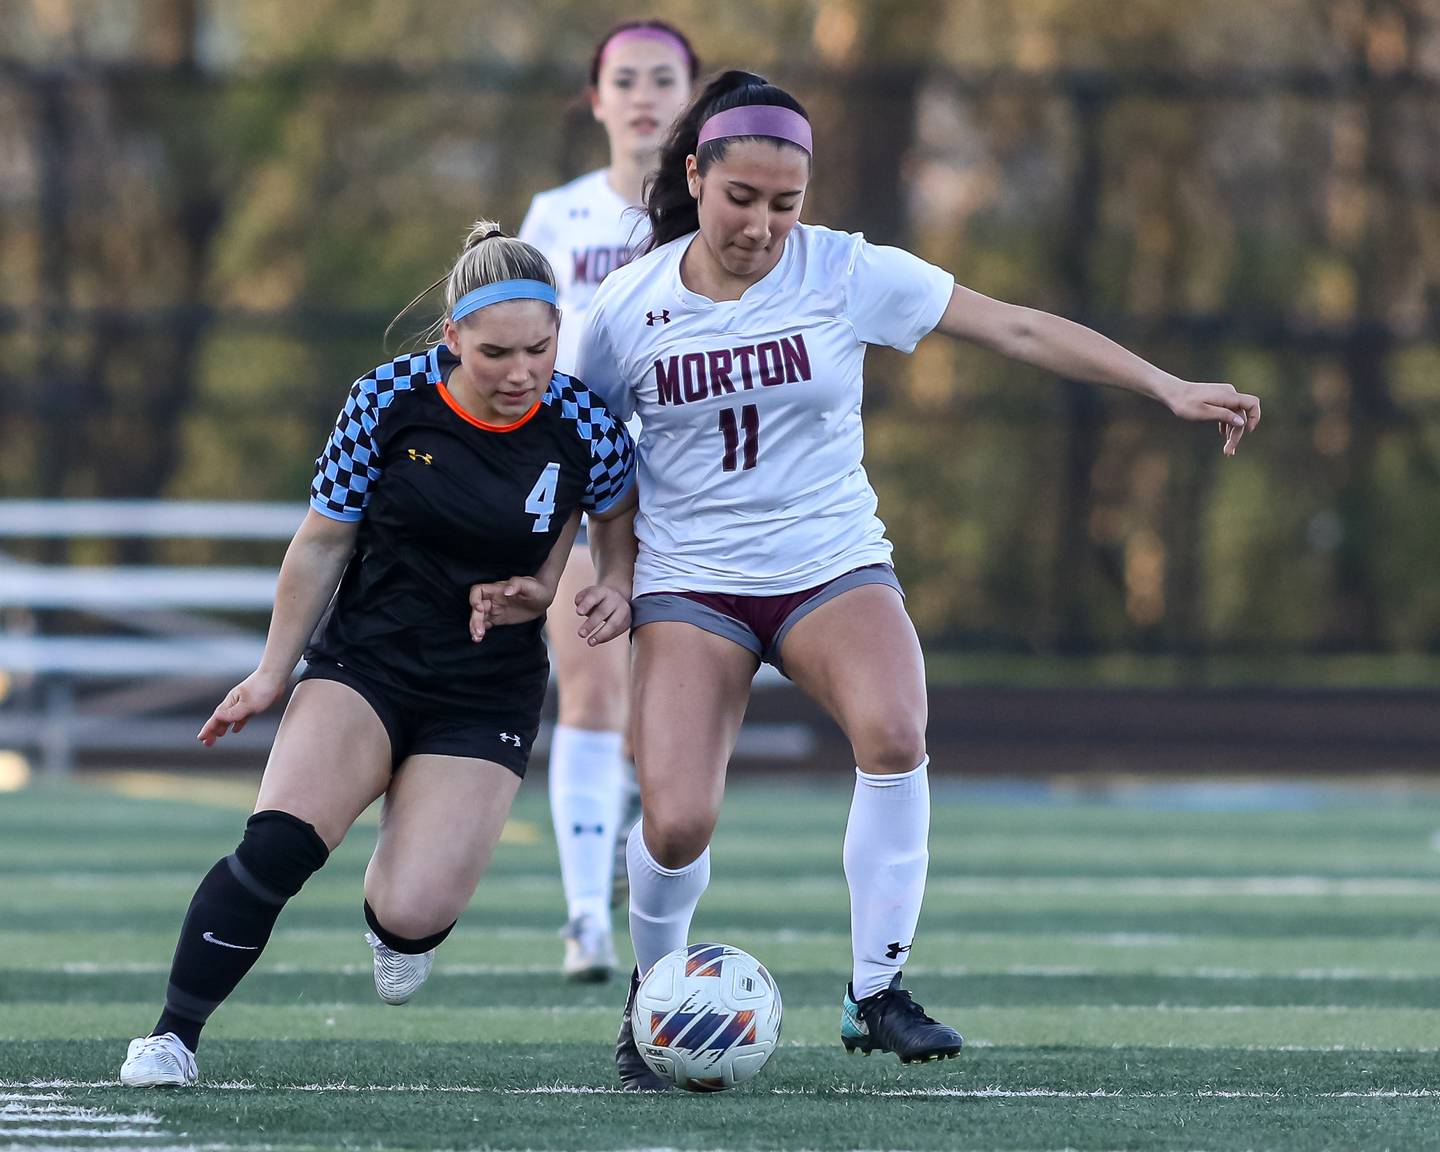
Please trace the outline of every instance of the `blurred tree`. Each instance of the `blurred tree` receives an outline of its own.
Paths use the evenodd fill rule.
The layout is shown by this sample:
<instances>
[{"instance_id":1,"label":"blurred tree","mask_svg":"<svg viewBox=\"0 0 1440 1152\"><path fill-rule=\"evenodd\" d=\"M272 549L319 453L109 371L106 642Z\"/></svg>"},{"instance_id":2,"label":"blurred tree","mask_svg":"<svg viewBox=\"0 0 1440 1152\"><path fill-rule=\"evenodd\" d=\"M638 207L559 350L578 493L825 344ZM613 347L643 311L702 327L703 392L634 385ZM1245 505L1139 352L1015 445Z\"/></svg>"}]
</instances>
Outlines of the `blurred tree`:
<instances>
[{"instance_id":1,"label":"blurred tree","mask_svg":"<svg viewBox=\"0 0 1440 1152\"><path fill-rule=\"evenodd\" d=\"M1440 498L1440 0L1196 0L1180 7L1167 0L749 0L719 7L696 0L660 0L650 9L690 30L709 67L751 66L794 88L811 109L822 142L807 217L917 250L978 290L1086 320L1182 376L1230 380L1265 397L1268 424L1237 461L1223 463L1205 431L1176 427L1153 405L1053 380L972 349L931 340L909 359L881 352L870 359L867 459L917 619L928 636L974 646L1067 651L1420 650L1440 644L1434 523ZM387 349L380 336L398 307L447 268L468 222L484 213L514 227L533 192L602 162L604 140L577 99L594 39L634 8L620 3L385 0L16 0L0 6L0 477L6 494L299 497L349 381L421 328L435 308L421 308Z\"/></svg>"}]
</instances>

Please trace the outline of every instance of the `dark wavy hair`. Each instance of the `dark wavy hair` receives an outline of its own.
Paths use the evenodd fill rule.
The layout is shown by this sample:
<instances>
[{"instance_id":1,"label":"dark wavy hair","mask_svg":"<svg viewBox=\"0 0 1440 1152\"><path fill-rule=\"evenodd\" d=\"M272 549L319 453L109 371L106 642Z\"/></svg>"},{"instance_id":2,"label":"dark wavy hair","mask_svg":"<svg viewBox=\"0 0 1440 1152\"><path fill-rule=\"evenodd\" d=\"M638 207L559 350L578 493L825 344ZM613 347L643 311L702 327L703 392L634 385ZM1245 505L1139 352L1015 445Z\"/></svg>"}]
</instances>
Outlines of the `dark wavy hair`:
<instances>
[{"instance_id":1,"label":"dark wavy hair","mask_svg":"<svg viewBox=\"0 0 1440 1152\"><path fill-rule=\"evenodd\" d=\"M699 229L698 207L687 186L685 163L688 155L696 154L698 170L703 177L713 163L724 159L728 145L736 137L713 140L697 150L700 127L714 114L742 106L767 105L785 107L809 119L804 107L789 93L756 74L740 70L729 70L710 80L677 121L661 150L659 166L646 185L645 204L652 230L646 252Z\"/></svg>"},{"instance_id":2,"label":"dark wavy hair","mask_svg":"<svg viewBox=\"0 0 1440 1152\"><path fill-rule=\"evenodd\" d=\"M641 19L623 22L610 29L597 44L592 55L588 74L590 88L598 86L601 63L604 53L610 42L617 34L634 29L652 29L666 33L677 39L684 50L688 67L688 79L693 81L700 71L700 61L688 38L678 29L666 21L658 19Z\"/></svg>"}]
</instances>

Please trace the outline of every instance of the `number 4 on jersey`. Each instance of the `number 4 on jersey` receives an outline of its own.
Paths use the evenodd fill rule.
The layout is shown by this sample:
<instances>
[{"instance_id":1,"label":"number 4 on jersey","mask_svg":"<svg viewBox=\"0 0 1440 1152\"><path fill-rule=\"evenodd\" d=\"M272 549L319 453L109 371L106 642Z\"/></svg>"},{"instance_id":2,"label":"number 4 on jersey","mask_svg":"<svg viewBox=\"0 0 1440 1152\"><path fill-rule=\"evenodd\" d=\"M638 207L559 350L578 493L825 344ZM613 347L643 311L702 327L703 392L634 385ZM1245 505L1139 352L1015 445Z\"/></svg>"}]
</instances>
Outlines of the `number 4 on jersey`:
<instances>
[{"instance_id":1,"label":"number 4 on jersey","mask_svg":"<svg viewBox=\"0 0 1440 1152\"><path fill-rule=\"evenodd\" d=\"M559 477L560 465L555 462L548 462L527 498L524 511L537 517L531 532L540 533L548 531L554 511Z\"/></svg>"},{"instance_id":2,"label":"number 4 on jersey","mask_svg":"<svg viewBox=\"0 0 1440 1152\"><path fill-rule=\"evenodd\" d=\"M741 407L739 423L744 432L743 457L743 469L747 470L756 467L758 458L759 436L758 407L752 403ZM729 472L736 471L740 447L739 429L734 409L724 409L719 412L719 426L724 442L723 470Z\"/></svg>"}]
</instances>

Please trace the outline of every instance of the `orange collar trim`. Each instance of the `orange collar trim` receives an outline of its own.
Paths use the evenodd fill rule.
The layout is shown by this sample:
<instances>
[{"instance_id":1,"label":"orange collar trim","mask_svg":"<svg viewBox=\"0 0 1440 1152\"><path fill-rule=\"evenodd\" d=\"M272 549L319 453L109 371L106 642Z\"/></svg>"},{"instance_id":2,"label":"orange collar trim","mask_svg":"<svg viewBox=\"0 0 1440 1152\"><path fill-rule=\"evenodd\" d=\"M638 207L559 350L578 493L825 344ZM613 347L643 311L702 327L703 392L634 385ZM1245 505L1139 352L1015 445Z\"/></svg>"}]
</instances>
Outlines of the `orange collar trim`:
<instances>
[{"instance_id":1,"label":"orange collar trim","mask_svg":"<svg viewBox=\"0 0 1440 1152\"><path fill-rule=\"evenodd\" d=\"M531 420L540 409L542 403L538 400L523 416L511 423L502 425L484 422L471 414L463 408L450 392L444 382L438 382L437 387L439 394L450 409L469 424L487 431L504 433L516 430Z\"/></svg>"}]
</instances>

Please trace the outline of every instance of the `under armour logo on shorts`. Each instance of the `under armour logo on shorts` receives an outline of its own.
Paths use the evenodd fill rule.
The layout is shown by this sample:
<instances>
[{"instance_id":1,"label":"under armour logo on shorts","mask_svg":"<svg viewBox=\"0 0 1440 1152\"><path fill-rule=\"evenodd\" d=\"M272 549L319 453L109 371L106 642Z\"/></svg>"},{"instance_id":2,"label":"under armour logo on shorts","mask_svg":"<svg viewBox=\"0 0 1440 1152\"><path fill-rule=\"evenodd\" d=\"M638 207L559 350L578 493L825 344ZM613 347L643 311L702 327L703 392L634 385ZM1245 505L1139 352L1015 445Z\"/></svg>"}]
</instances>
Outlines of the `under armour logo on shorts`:
<instances>
[{"instance_id":1,"label":"under armour logo on shorts","mask_svg":"<svg viewBox=\"0 0 1440 1152\"><path fill-rule=\"evenodd\" d=\"M501 742L509 743L516 747L520 747L522 742L521 736L503 732L498 735Z\"/></svg>"},{"instance_id":2,"label":"under armour logo on shorts","mask_svg":"<svg viewBox=\"0 0 1440 1152\"><path fill-rule=\"evenodd\" d=\"M668 309L663 309L658 314L652 311L647 311L646 316L646 326L653 326L657 321L663 324L668 324L671 319Z\"/></svg>"},{"instance_id":3,"label":"under armour logo on shorts","mask_svg":"<svg viewBox=\"0 0 1440 1152\"><path fill-rule=\"evenodd\" d=\"M887 947L886 958L892 960L898 959L902 953L908 953L912 948L914 943L901 946L899 942L895 941L890 943Z\"/></svg>"}]
</instances>

